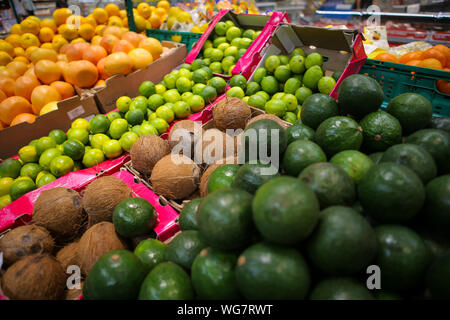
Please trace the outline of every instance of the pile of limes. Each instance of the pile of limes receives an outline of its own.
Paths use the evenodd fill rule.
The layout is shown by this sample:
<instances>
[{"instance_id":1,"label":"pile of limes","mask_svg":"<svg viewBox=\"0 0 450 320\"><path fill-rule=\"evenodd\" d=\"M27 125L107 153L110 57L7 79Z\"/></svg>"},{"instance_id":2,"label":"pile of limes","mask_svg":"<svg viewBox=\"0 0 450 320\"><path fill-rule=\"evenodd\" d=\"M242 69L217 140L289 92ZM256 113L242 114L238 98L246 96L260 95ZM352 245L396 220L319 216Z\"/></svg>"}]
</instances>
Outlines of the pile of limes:
<instances>
[{"instance_id":1,"label":"pile of limes","mask_svg":"<svg viewBox=\"0 0 450 320\"><path fill-rule=\"evenodd\" d=\"M250 29L245 30L236 26L230 19L224 22L218 22L215 27L208 40L206 40L202 48L202 52L196 60L192 64L193 66L199 64L209 67L214 73L230 75L232 70L239 59L246 51L261 32Z\"/></svg>"},{"instance_id":2,"label":"pile of limes","mask_svg":"<svg viewBox=\"0 0 450 320\"><path fill-rule=\"evenodd\" d=\"M245 77L238 75L232 77L230 81L231 88L227 92L227 96L242 98L245 101L250 105L266 111L266 113L274 114L287 121L293 123L300 118L301 106L307 97L317 92L323 93L328 95L333 89L341 73L336 71L332 76L325 76L325 72L322 67L323 65L323 58L321 54L314 52L307 55L304 50L300 48L295 48L290 56L282 55L273 55L268 57L265 62L263 67L256 69L251 79L252 81L247 83Z\"/></svg>"}]
</instances>

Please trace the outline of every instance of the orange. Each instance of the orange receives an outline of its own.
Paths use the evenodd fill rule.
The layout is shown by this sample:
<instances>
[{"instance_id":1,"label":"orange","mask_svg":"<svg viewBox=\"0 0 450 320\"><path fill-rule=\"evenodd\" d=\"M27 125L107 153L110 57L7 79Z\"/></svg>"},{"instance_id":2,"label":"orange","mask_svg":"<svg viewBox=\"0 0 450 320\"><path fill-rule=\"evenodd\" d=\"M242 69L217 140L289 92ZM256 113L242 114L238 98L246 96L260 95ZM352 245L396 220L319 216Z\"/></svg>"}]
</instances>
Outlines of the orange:
<instances>
[{"instance_id":1,"label":"orange","mask_svg":"<svg viewBox=\"0 0 450 320\"><path fill-rule=\"evenodd\" d=\"M119 40L113 47L112 52L122 52L127 53L134 49L134 46L127 41L125 40Z\"/></svg>"},{"instance_id":2,"label":"orange","mask_svg":"<svg viewBox=\"0 0 450 320\"><path fill-rule=\"evenodd\" d=\"M6 94L1 90L0 91L0 103L7 98Z\"/></svg>"},{"instance_id":3,"label":"orange","mask_svg":"<svg viewBox=\"0 0 450 320\"><path fill-rule=\"evenodd\" d=\"M142 2L138 4L137 9L138 12L143 18L148 19L150 16L152 12L152 10L149 4L144 2Z\"/></svg>"},{"instance_id":4,"label":"orange","mask_svg":"<svg viewBox=\"0 0 450 320\"><path fill-rule=\"evenodd\" d=\"M155 13L159 16L161 17L165 16L167 12L166 11L165 9L159 7L155 9L154 12Z\"/></svg>"},{"instance_id":5,"label":"orange","mask_svg":"<svg viewBox=\"0 0 450 320\"><path fill-rule=\"evenodd\" d=\"M383 52L385 53L381 53L376 56L375 59L378 60L384 61L397 63L399 62L395 55L389 53Z\"/></svg>"},{"instance_id":6,"label":"orange","mask_svg":"<svg viewBox=\"0 0 450 320\"><path fill-rule=\"evenodd\" d=\"M170 8L170 2L168 1L162 0L158 2L157 5L158 8L162 8L165 9L166 12L168 12Z\"/></svg>"},{"instance_id":7,"label":"orange","mask_svg":"<svg viewBox=\"0 0 450 320\"><path fill-rule=\"evenodd\" d=\"M147 25L146 23L147 21L142 16L138 15L137 14L134 18L136 27L136 31L139 33L145 31Z\"/></svg>"},{"instance_id":8,"label":"orange","mask_svg":"<svg viewBox=\"0 0 450 320\"><path fill-rule=\"evenodd\" d=\"M50 60L39 60L35 65L35 73L37 77L41 82L45 84L49 84L60 79L62 70L61 69L56 63Z\"/></svg>"},{"instance_id":9,"label":"orange","mask_svg":"<svg viewBox=\"0 0 450 320\"><path fill-rule=\"evenodd\" d=\"M59 61L63 61L68 62L68 59L66 55L64 54L58 54L57 58L57 62Z\"/></svg>"},{"instance_id":10,"label":"orange","mask_svg":"<svg viewBox=\"0 0 450 320\"><path fill-rule=\"evenodd\" d=\"M128 55L131 59L134 67L134 69L143 69L153 62L153 58L151 54L146 50L142 48L132 49L128 54Z\"/></svg>"},{"instance_id":11,"label":"orange","mask_svg":"<svg viewBox=\"0 0 450 320\"><path fill-rule=\"evenodd\" d=\"M68 42L65 38L60 35L55 35L55 36L52 41L53 48L58 52L59 52L61 47L68 44Z\"/></svg>"},{"instance_id":12,"label":"orange","mask_svg":"<svg viewBox=\"0 0 450 320\"><path fill-rule=\"evenodd\" d=\"M95 35L91 40L91 44L94 45L100 45L100 44L102 37L98 35Z\"/></svg>"},{"instance_id":13,"label":"orange","mask_svg":"<svg viewBox=\"0 0 450 320\"><path fill-rule=\"evenodd\" d=\"M57 28L56 24L54 20L49 18L44 18L40 23L40 27L42 28L47 27L51 29L52 29L53 32L57 32Z\"/></svg>"},{"instance_id":14,"label":"orange","mask_svg":"<svg viewBox=\"0 0 450 320\"><path fill-rule=\"evenodd\" d=\"M103 32L106 27L105 25L98 25L95 27L95 31L96 35L101 35L99 36L103 35Z\"/></svg>"},{"instance_id":15,"label":"orange","mask_svg":"<svg viewBox=\"0 0 450 320\"><path fill-rule=\"evenodd\" d=\"M120 39L122 37L123 33L122 29L120 27L114 26L107 26L103 31L103 36L108 35L108 34L113 35Z\"/></svg>"},{"instance_id":16,"label":"orange","mask_svg":"<svg viewBox=\"0 0 450 320\"><path fill-rule=\"evenodd\" d=\"M72 47L72 44L66 44L62 46L61 47L59 51L60 54L62 54L66 55L68 50Z\"/></svg>"},{"instance_id":17,"label":"orange","mask_svg":"<svg viewBox=\"0 0 450 320\"><path fill-rule=\"evenodd\" d=\"M0 66L5 66L13 60L11 56L7 53L3 51L0 51Z\"/></svg>"},{"instance_id":18,"label":"orange","mask_svg":"<svg viewBox=\"0 0 450 320\"><path fill-rule=\"evenodd\" d=\"M14 118L11 122L10 126L13 126L23 122L33 123L35 121L36 117L36 115L29 113L21 113L14 117Z\"/></svg>"},{"instance_id":19,"label":"orange","mask_svg":"<svg viewBox=\"0 0 450 320\"><path fill-rule=\"evenodd\" d=\"M30 104L25 98L17 96L7 98L0 103L0 119L4 124L10 125L14 118L18 115L22 113L31 113L32 109Z\"/></svg>"},{"instance_id":20,"label":"orange","mask_svg":"<svg viewBox=\"0 0 450 320\"><path fill-rule=\"evenodd\" d=\"M95 87L102 87L106 86L105 80L101 80L103 79L99 80L94 86Z\"/></svg>"},{"instance_id":21,"label":"orange","mask_svg":"<svg viewBox=\"0 0 450 320\"><path fill-rule=\"evenodd\" d=\"M445 94L450 95L450 81L440 80L439 79L436 83L437 88L440 92Z\"/></svg>"},{"instance_id":22,"label":"orange","mask_svg":"<svg viewBox=\"0 0 450 320\"><path fill-rule=\"evenodd\" d=\"M83 60L86 60L91 62L96 65L100 59L101 59L107 56L107 52L106 51L102 46L98 45L91 45L90 47L86 49L83 53Z\"/></svg>"},{"instance_id":23,"label":"orange","mask_svg":"<svg viewBox=\"0 0 450 320\"><path fill-rule=\"evenodd\" d=\"M0 51L3 51L9 54L11 57L14 56L14 48L10 43L6 41L1 39L0 42Z\"/></svg>"},{"instance_id":24,"label":"orange","mask_svg":"<svg viewBox=\"0 0 450 320\"><path fill-rule=\"evenodd\" d=\"M42 42L51 42L54 36L54 34L53 30L48 27L43 27L45 28L41 28L39 32L39 40Z\"/></svg>"},{"instance_id":25,"label":"orange","mask_svg":"<svg viewBox=\"0 0 450 320\"><path fill-rule=\"evenodd\" d=\"M119 38L113 35L109 34L104 36L103 35L101 42L100 40L100 45L105 48L105 50L109 53L113 52L112 51L113 46L119 41Z\"/></svg>"},{"instance_id":26,"label":"orange","mask_svg":"<svg viewBox=\"0 0 450 320\"><path fill-rule=\"evenodd\" d=\"M83 38L79 37L80 38L77 38L73 40L70 42L71 44L80 43L86 43L86 42Z\"/></svg>"},{"instance_id":27,"label":"orange","mask_svg":"<svg viewBox=\"0 0 450 320\"><path fill-rule=\"evenodd\" d=\"M69 83L62 81L55 81L50 84L51 87L55 89L60 93L62 101L63 100L73 96L75 94L73 86Z\"/></svg>"},{"instance_id":28,"label":"orange","mask_svg":"<svg viewBox=\"0 0 450 320\"><path fill-rule=\"evenodd\" d=\"M22 48L26 49L30 47L35 46L37 47L40 46L40 42L38 38L34 34L30 33L25 33L21 35L21 44Z\"/></svg>"},{"instance_id":29,"label":"orange","mask_svg":"<svg viewBox=\"0 0 450 320\"><path fill-rule=\"evenodd\" d=\"M146 38L139 43L139 47L144 49L151 53L151 54L154 59L155 60L159 58L163 51L161 43L156 39L154 38L148 37L150 38Z\"/></svg>"},{"instance_id":30,"label":"orange","mask_svg":"<svg viewBox=\"0 0 450 320\"><path fill-rule=\"evenodd\" d=\"M417 65L420 67L438 69L442 69L442 65L440 61L438 59L432 58L428 58L423 60Z\"/></svg>"},{"instance_id":31,"label":"orange","mask_svg":"<svg viewBox=\"0 0 450 320\"><path fill-rule=\"evenodd\" d=\"M66 55L69 62L71 61L82 60L84 51L88 49L90 45L86 43L76 43L74 44L70 44L68 48L67 47Z\"/></svg>"},{"instance_id":32,"label":"orange","mask_svg":"<svg viewBox=\"0 0 450 320\"><path fill-rule=\"evenodd\" d=\"M21 47L21 44L20 39L21 39L20 35L16 34L12 34L7 37L6 37L5 41L9 43L9 44L13 46L13 48L20 47Z\"/></svg>"},{"instance_id":33,"label":"orange","mask_svg":"<svg viewBox=\"0 0 450 320\"><path fill-rule=\"evenodd\" d=\"M1 78L0 79L0 90L1 90L9 97L13 96L14 95L15 85L15 80L12 78L7 77L3 77Z\"/></svg>"},{"instance_id":34,"label":"orange","mask_svg":"<svg viewBox=\"0 0 450 320\"><path fill-rule=\"evenodd\" d=\"M123 23L121 18L116 16L113 16L108 19L108 26L112 26L121 27L119 28L123 27Z\"/></svg>"},{"instance_id":35,"label":"orange","mask_svg":"<svg viewBox=\"0 0 450 320\"><path fill-rule=\"evenodd\" d=\"M14 79L17 79L18 77L23 75L28 69L28 65L25 63L24 62L12 61L6 67L13 75Z\"/></svg>"},{"instance_id":36,"label":"orange","mask_svg":"<svg viewBox=\"0 0 450 320\"><path fill-rule=\"evenodd\" d=\"M70 41L77 38L78 36L78 31L75 25L69 24L63 24L58 27L58 31L66 40Z\"/></svg>"},{"instance_id":37,"label":"orange","mask_svg":"<svg viewBox=\"0 0 450 320\"><path fill-rule=\"evenodd\" d=\"M126 74L130 73L133 67L133 63L131 59L126 53L122 52L116 52L109 55L109 56L105 58L104 66L106 73L111 75L120 74Z\"/></svg>"},{"instance_id":38,"label":"orange","mask_svg":"<svg viewBox=\"0 0 450 320\"><path fill-rule=\"evenodd\" d=\"M17 56L12 60L14 61L23 62L27 64L31 63L30 62L25 56Z\"/></svg>"},{"instance_id":39,"label":"orange","mask_svg":"<svg viewBox=\"0 0 450 320\"><path fill-rule=\"evenodd\" d=\"M54 50L53 48L53 44L50 42L45 43L41 44L40 48L46 49L50 49Z\"/></svg>"},{"instance_id":40,"label":"orange","mask_svg":"<svg viewBox=\"0 0 450 320\"><path fill-rule=\"evenodd\" d=\"M141 40L138 34L132 31L131 31L124 33L122 36L122 40L125 40L132 44L134 47L138 47Z\"/></svg>"},{"instance_id":41,"label":"orange","mask_svg":"<svg viewBox=\"0 0 450 320\"><path fill-rule=\"evenodd\" d=\"M88 15L85 19L85 23L91 24L94 28L97 26L97 23L95 19L92 15Z\"/></svg>"},{"instance_id":42,"label":"orange","mask_svg":"<svg viewBox=\"0 0 450 320\"><path fill-rule=\"evenodd\" d=\"M126 17L122 19L123 26L127 28L129 27L128 22L128 18Z\"/></svg>"},{"instance_id":43,"label":"orange","mask_svg":"<svg viewBox=\"0 0 450 320\"><path fill-rule=\"evenodd\" d=\"M119 14L120 12L120 18L122 18L122 19L126 17L127 15L127 13L125 9L121 10L120 10Z\"/></svg>"},{"instance_id":44,"label":"orange","mask_svg":"<svg viewBox=\"0 0 450 320\"><path fill-rule=\"evenodd\" d=\"M120 16L120 9L116 4L110 3L104 7L104 9L107 13L109 17L114 16Z\"/></svg>"},{"instance_id":45,"label":"orange","mask_svg":"<svg viewBox=\"0 0 450 320\"><path fill-rule=\"evenodd\" d=\"M440 44L434 46L433 49L437 50L445 54L446 58L446 64L449 65L450 63L450 48L444 45Z\"/></svg>"},{"instance_id":46,"label":"orange","mask_svg":"<svg viewBox=\"0 0 450 320\"><path fill-rule=\"evenodd\" d=\"M56 63L57 59L57 55L56 51L52 49L39 48L35 50L30 54L30 58L31 62L36 63L41 60L50 60Z\"/></svg>"},{"instance_id":47,"label":"orange","mask_svg":"<svg viewBox=\"0 0 450 320\"><path fill-rule=\"evenodd\" d=\"M84 60L74 61L70 62L68 66L64 70L64 77L66 81L72 84L82 88L89 88L93 86L97 82L98 78L98 70L95 65L88 61Z\"/></svg>"},{"instance_id":48,"label":"orange","mask_svg":"<svg viewBox=\"0 0 450 320\"><path fill-rule=\"evenodd\" d=\"M22 30L21 29L20 24L15 24L11 27L10 32L10 34L16 34L20 35L22 34Z\"/></svg>"},{"instance_id":49,"label":"orange","mask_svg":"<svg viewBox=\"0 0 450 320\"><path fill-rule=\"evenodd\" d=\"M11 70L7 69L4 65L1 69L0 67L0 78L6 77L11 78L15 79L14 78L14 75Z\"/></svg>"},{"instance_id":50,"label":"orange","mask_svg":"<svg viewBox=\"0 0 450 320\"><path fill-rule=\"evenodd\" d=\"M32 64L30 64L30 66L28 70L24 73L24 76L32 76L36 78L37 80L37 78L34 72L34 65Z\"/></svg>"},{"instance_id":51,"label":"orange","mask_svg":"<svg viewBox=\"0 0 450 320\"><path fill-rule=\"evenodd\" d=\"M421 60L422 58L422 52L420 51L416 51L414 52L410 52L405 54L399 59L399 63L405 64L410 61L413 60Z\"/></svg>"},{"instance_id":52,"label":"orange","mask_svg":"<svg viewBox=\"0 0 450 320\"><path fill-rule=\"evenodd\" d=\"M106 23L108 19L108 15L107 11L104 10L106 9L99 8L95 8L92 13L92 15L95 19L98 25L99 24L104 24Z\"/></svg>"},{"instance_id":53,"label":"orange","mask_svg":"<svg viewBox=\"0 0 450 320\"><path fill-rule=\"evenodd\" d=\"M15 58L19 57L23 57L27 56L25 54L25 50L21 47L16 47L15 46L14 51Z\"/></svg>"},{"instance_id":54,"label":"orange","mask_svg":"<svg viewBox=\"0 0 450 320\"><path fill-rule=\"evenodd\" d=\"M84 40L88 41L92 39L95 34L95 28L90 24L86 23L81 25L79 30L79 34Z\"/></svg>"},{"instance_id":55,"label":"orange","mask_svg":"<svg viewBox=\"0 0 450 320\"><path fill-rule=\"evenodd\" d=\"M43 107L50 102L55 101L59 101L61 100L61 96L57 90L47 85L40 85L33 89L31 97L32 108L34 113L38 115Z\"/></svg>"},{"instance_id":56,"label":"orange","mask_svg":"<svg viewBox=\"0 0 450 320\"><path fill-rule=\"evenodd\" d=\"M29 101L31 100L31 96L32 92L37 86L41 85L40 83L35 76L22 76L18 78L17 78L15 83L15 87L14 94L25 98Z\"/></svg>"},{"instance_id":57,"label":"orange","mask_svg":"<svg viewBox=\"0 0 450 320\"><path fill-rule=\"evenodd\" d=\"M41 24L32 19L26 18L20 23L21 31L24 33L31 33L35 35L38 35L39 33L40 25Z\"/></svg>"},{"instance_id":58,"label":"orange","mask_svg":"<svg viewBox=\"0 0 450 320\"><path fill-rule=\"evenodd\" d=\"M414 66L418 66L421 62L421 60L411 60L406 63L408 65Z\"/></svg>"},{"instance_id":59,"label":"orange","mask_svg":"<svg viewBox=\"0 0 450 320\"><path fill-rule=\"evenodd\" d=\"M100 79L105 80L111 76L105 70L104 65L106 58L103 58L99 60L97 64L97 68L99 72L99 77Z\"/></svg>"},{"instance_id":60,"label":"orange","mask_svg":"<svg viewBox=\"0 0 450 320\"><path fill-rule=\"evenodd\" d=\"M441 64L441 68L446 65L446 61L447 59L446 55L439 50L432 48L430 48L422 53L422 59L427 59L431 58L439 60L439 61Z\"/></svg>"},{"instance_id":61,"label":"orange","mask_svg":"<svg viewBox=\"0 0 450 320\"><path fill-rule=\"evenodd\" d=\"M56 63L61 69L63 76L64 74L64 70L68 65L68 61L57 61Z\"/></svg>"},{"instance_id":62,"label":"orange","mask_svg":"<svg viewBox=\"0 0 450 320\"><path fill-rule=\"evenodd\" d=\"M67 8L59 8L61 9L56 9L53 13L53 18L57 26L64 24L69 16L72 15L72 11Z\"/></svg>"}]
</instances>

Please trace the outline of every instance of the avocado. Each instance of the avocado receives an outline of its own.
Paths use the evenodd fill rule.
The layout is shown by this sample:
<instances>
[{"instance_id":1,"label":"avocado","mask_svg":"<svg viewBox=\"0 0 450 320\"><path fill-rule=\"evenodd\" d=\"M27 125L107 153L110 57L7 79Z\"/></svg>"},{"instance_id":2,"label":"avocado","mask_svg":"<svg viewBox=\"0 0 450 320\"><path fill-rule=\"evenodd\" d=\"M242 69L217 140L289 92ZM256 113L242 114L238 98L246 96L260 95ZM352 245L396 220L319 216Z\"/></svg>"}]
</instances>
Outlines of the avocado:
<instances>
[{"instance_id":1,"label":"avocado","mask_svg":"<svg viewBox=\"0 0 450 320\"><path fill-rule=\"evenodd\" d=\"M235 269L237 258L237 254L222 251L212 248L205 248L197 255L192 265L191 278L194 289L199 299L216 300L225 300L240 299L240 294L236 284Z\"/></svg>"},{"instance_id":2,"label":"avocado","mask_svg":"<svg viewBox=\"0 0 450 320\"><path fill-rule=\"evenodd\" d=\"M374 298L370 291L362 284L356 280L352 278L344 277L330 277L322 280L318 283L312 291L309 298L311 300L374 300Z\"/></svg>"},{"instance_id":3,"label":"avocado","mask_svg":"<svg viewBox=\"0 0 450 320\"><path fill-rule=\"evenodd\" d=\"M363 149L369 152L376 152L383 151L393 145L401 143L402 139L402 128L399 121L394 117L388 113L383 111L376 111L378 112L371 113L367 115L361 120L360 125L363 131Z\"/></svg>"},{"instance_id":4,"label":"avocado","mask_svg":"<svg viewBox=\"0 0 450 320\"><path fill-rule=\"evenodd\" d=\"M158 264L165 261L165 253L167 248L166 244L158 240L154 239L145 239L138 244L135 249L134 253L142 262L145 266L148 273L153 268Z\"/></svg>"},{"instance_id":5,"label":"avocado","mask_svg":"<svg viewBox=\"0 0 450 320\"><path fill-rule=\"evenodd\" d=\"M282 165L284 172L288 175L297 177L303 169L311 164L319 162L326 162L327 160L326 156L320 146L313 142L308 140L298 140L289 144L283 156Z\"/></svg>"},{"instance_id":6,"label":"avocado","mask_svg":"<svg viewBox=\"0 0 450 320\"><path fill-rule=\"evenodd\" d=\"M338 106L335 100L331 97L325 94L321 93L317 93L308 97L304 102L301 109L301 119L303 124L315 130L322 122L329 118L339 115L339 111Z\"/></svg>"},{"instance_id":7,"label":"avocado","mask_svg":"<svg viewBox=\"0 0 450 320\"><path fill-rule=\"evenodd\" d=\"M198 225L197 222L197 211L200 204L202 200L202 198L197 198L192 200L185 204L179 216L179 222L180 228L182 231L191 230L197 230Z\"/></svg>"},{"instance_id":8,"label":"avocado","mask_svg":"<svg viewBox=\"0 0 450 320\"><path fill-rule=\"evenodd\" d=\"M378 164L380 161L384 153L385 152L374 152L376 153L369 154L369 158L371 158L375 164Z\"/></svg>"},{"instance_id":9,"label":"avocado","mask_svg":"<svg viewBox=\"0 0 450 320\"><path fill-rule=\"evenodd\" d=\"M257 163L253 164L247 163L241 166L235 176L234 187L244 190L252 194L254 194L259 187L268 181L275 177L279 176L278 170L274 172L267 170L270 168L270 164L265 164Z\"/></svg>"},{"instance_id":10,"label":"avocado","mask_svg":"<svg viewBox=\"0 0 450 320\"><path fill-rule=\"evenodd\" d=\"M256 227L263 237L274 243L283 244L295 244L305 239L310 235L317 223L319 216L319 203L314 193L306 184L295 178L291 177L277 177L267 182L258 189L253 200L253 219Z\"/></svg>"},{"instance_id":11,"label":"avocado","mask_svg":"<svg viewBox=\"0 0 450 320\"><path fill-rule=\"evenodd\" d=\"M354 150L346 150L336 154L330 159L330 163L332 163L342 168L350 177L356 184L360 181L362 177L374 164L373 160L366 155L358 151Z\"/></svg>"},{"instance_id":12,"label":"avocado","mask_svg":"<svg viewBox=\"0 0 450 320\"><path fill-rule=\"evenodd\" d=\"M304 299L308 292L310 284L310 276L309 269L303 257L297 250L266 243L257 243L248 248L239 256L236 267L236 278L238 287L245 298L253 300L295 300Z\"/></svg>"},{"instance_id":13,"label":"avocado","mask_svg":"<svg viewBox=\"0 0 450 320\"><path fill-rule=\"evenodd\" d=\"M425 187L426 197L424 209L425 217L427 224L431 226L435 230L439 231L450 239L449 233L450 227L450 175L444 175L431 180Z\"/></svg>"},{"instance_id":14,"label":"avocado","mask_svg":"<svg viewBox=\"0 0 450 320\"><path fill-rule=\"evenodd\" d=\"M379 300L403 300L403 298L399 295L395 293L382 290L375 290L373 293L376 299Z\"/></svg>"},{"instance_id":15,"label":"avocado","mask_svg":"<svg viewBox=\"0 0 450 320\"><path fill-rule=\"evenodd\" d=\"M432 264L427 272L426 281L427 288L428 288L433 299L447 300L450 299L450 251L446 255L441 257Z\"/></svg>"},{"instance_id":16,"label":"avocado","mask_svg":"<svg viewBox=\"0 0 450 320\"><path fill-rule=\"evenodd\" d=\"M301 123L301 120L297 120L297 122L293 124L295 125L290 126L286 129L287 141L288 146L291 143L296 140L309 140L313 141L315 136L315 131L311 128Z\"/></svg>"},{"instance_id":17,"label":"avocado","mask_svg":"<svg viewBox=\"0 0 450 320\"><path fill-rule=\"evenodd\" d=\"M231 164L225 164L216 168L211 174L208 180L208 193L218 190L232 187L234 183L234 179L236 174L239 169L239 165Z\"/></svg>"},{"instance_id":18,"label":"avocado","mask_svg":"<svg viewBox=\"0 0 450 320\"><path fill-rule=\"evenodd\" d=\"M188 270L190 269L193 261L197 255L206 245L199 235L198 231L192 230L188 230L177 234L172 240L168 246L165 252L165 260L170 261Z\"/></svg>"},{"instance_id":19,"label":"avocado","mask_svg":"<svg viewBox=\"0 0 450 320\"><path fill-rule=\"evenodd\" d=\"M450 117L432 117L430 124L430 127L433 129L437 129L445 131L448 133L450 133Z\"/></svg>"}]
</instances>

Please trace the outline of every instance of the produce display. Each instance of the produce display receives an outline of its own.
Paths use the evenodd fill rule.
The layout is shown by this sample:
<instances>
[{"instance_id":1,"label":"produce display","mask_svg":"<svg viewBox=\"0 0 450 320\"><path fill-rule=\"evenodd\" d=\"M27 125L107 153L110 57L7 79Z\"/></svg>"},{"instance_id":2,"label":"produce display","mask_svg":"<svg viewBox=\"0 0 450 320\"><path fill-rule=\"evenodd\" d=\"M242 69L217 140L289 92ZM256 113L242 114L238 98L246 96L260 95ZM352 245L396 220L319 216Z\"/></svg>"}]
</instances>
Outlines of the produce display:
<instances>
[{"instance_id":1,"label":"produce display","mask_svg":"<svg viewBox=\"0 0 450 320\"><path fill-rule=\"evenodd\" d=\"M267 57L263 67L257 68L248 83L244 76L240 75L236 75L232 77L229 84L231 87L227 92L227 96L240 98L247 102L251 106L259 108L269 114L273 114L278 116L286 121L293 123L299 119L302 107L308 97L317 92L321 92L324 96L330 94L341 74L338 70L331 76L325 76L325 72L322 68L323 62L323 57L318 53L314 52L308 55L301 48L297 48L292 51L289 57L284 55L274 55ZM327 99L333 101L332 97Z\"/></svg>"}]
</instances>

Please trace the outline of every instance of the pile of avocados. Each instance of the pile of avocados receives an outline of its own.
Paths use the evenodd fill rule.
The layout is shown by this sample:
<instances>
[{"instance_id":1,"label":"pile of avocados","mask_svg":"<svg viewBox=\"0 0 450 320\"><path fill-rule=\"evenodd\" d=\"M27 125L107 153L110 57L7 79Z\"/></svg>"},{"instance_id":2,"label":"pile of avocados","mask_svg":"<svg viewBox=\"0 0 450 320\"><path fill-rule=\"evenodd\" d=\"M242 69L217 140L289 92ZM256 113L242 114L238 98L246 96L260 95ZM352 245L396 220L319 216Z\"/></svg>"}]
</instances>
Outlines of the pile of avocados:
<instances>
[{"instance_id":1,"label":"pile of avocados","mask_svg":"<svg viewBox=\"0 0 450 320\"><path fill-rule=\"evenodd\" d=\"M392 99L385 110L380 109L384 97L382 90L376 81L364 75L351 75L340 86L337 102L319 93L308 98L302 106L302 118L286 129L275 121L268 119L257 120L245 129L242 144L248 162L242 165L223 164L209 176L207 196L190 201L184 207L179 218L180 231L168 245L152 238L141 242L133 253L125 250L114 251L102 257L87 277L83 291L85 299L284 299L338 300L405 299L450 299L450 128L448 118L433 118L431 103L418 93L406 93ZM245 137L245 131L257 130L258 147L261 141L278 142L279 165L274 171L264 159L247 157L250 146ZM276 140L267 136L271 130L277 130Z\"/></svg>"}]
</instances>

